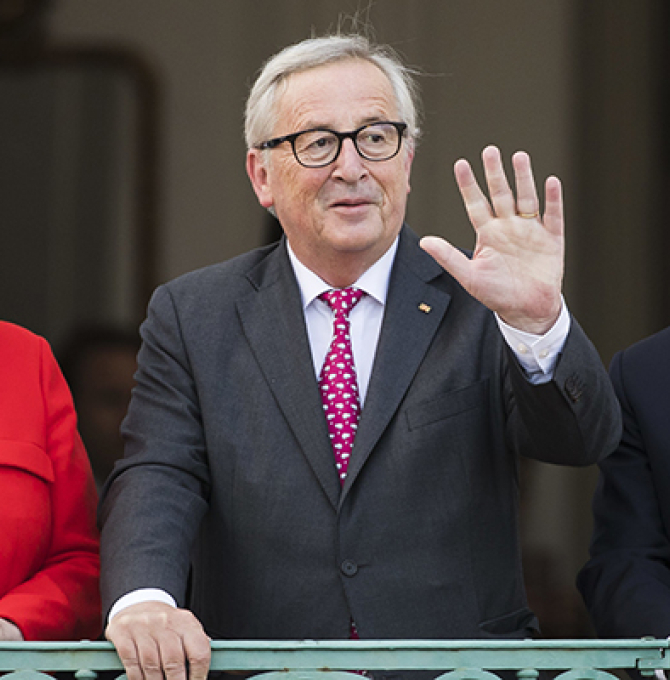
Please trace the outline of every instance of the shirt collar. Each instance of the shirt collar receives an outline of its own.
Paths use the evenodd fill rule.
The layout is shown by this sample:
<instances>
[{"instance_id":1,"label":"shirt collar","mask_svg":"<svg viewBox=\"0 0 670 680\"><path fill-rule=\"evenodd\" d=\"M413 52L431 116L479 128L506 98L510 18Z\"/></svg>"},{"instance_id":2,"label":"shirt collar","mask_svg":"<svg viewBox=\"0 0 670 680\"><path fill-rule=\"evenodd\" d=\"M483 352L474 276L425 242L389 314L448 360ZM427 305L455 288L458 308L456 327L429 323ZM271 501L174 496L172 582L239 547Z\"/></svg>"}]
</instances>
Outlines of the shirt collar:
<instances>
[{"instance_id":1,"label":"shirt collar","mask_svg":"<svg viewBox=\"0 0 670 680\"><path fill-rule=\"evenodd\" d=\"M364 272L360 278L353 284L381 304L385 305L392 266L398 246L398 236L383 256ZM287 240L287 247L289 258L295 273L301 295L303 309L307 308L318 296L333 288L302 263L295 254Z\"/></svg>"}]
</instances>

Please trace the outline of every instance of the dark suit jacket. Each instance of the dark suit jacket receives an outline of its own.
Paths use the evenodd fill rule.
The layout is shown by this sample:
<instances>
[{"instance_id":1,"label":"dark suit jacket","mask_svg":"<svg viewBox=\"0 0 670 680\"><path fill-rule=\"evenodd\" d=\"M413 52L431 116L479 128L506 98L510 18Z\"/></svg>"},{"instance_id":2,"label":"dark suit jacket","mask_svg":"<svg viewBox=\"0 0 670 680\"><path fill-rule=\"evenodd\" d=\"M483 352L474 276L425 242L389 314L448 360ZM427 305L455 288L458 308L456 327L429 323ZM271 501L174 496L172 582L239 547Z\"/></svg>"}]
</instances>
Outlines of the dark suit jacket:
<instances>
[{"instance_id":1,"label":"dark suit jacket","mask_svg":"<svg viewBox=\"0 0 670 680\"><path fill-rule=\"evenodd\" d=\"M517 453L556 463L586 465L612 451L621 434L618 407L606 373L594 349L574 321L553 382L535 388L527 382L508 351L491 312L474 300L417 245L417 237L404 227L392 273L383 326L346 482L340 490L312 361L298 288L283 242L185 276L156 290L144 327L137 386L123 430L127 439L127 457L110 479L102 506L104 579L103 596L107 607L127 591L141 587L163 587L182 605L189 604L213 638L347 638L352 616L362 638L474 638L527 636L536 623L527 606L520 565L517 520Z\"/></svg>"},{"instance_id":2,"label":"dark suit jacket","mask_svg":"<svg viewBox=\"0 0 670 680\"><path fill-rule=\"evenodd\" d=\"M612 362L610 374L623 411L624 434L617 451L601 465L601 473L594 500L595 525L590 560L579 575L578 585L586 602L599 635L603 637L631 637L652 636L661 638L670 635L670 329L666 329L616 355Z\"/></svg>"}]
</instances>

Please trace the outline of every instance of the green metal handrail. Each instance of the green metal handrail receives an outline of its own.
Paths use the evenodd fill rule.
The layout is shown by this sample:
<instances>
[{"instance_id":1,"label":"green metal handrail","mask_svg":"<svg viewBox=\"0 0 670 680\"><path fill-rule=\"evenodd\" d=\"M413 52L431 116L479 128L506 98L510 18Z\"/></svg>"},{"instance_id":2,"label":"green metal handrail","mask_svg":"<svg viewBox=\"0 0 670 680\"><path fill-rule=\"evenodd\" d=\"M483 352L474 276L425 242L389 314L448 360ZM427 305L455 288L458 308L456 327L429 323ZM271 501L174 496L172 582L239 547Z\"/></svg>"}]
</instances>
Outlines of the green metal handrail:
<instances>
[{"instance_id":1,"label":"green metal handrail","mask_svg":"<svg viewBox=\"0 0 670 680\"><path fill-rule=\"evenodd\" d=\"M264 680L342 680L362 677L345 672L354 669L365 669L372 675L383 675L385 670L429 670L447 680L480 680L496 678L499 671L516 671L520 680L532 680L542 671L553 671L552 675L563 680L603 680L617 677L609 671L638 670L644 675L653 676L656 670L670 670L670 655L666 656L668 640L646 639L593 641L595 640L451 641L410 640L302 641L213 641L211 670L265 673ZM111 643L82 641L77 643L0 642L0 673L9 673L7 680L34 680L45 677L39 673L75 672L78 680L93 680L100 671L124 671Z\"/></svg>"}]
</instances>

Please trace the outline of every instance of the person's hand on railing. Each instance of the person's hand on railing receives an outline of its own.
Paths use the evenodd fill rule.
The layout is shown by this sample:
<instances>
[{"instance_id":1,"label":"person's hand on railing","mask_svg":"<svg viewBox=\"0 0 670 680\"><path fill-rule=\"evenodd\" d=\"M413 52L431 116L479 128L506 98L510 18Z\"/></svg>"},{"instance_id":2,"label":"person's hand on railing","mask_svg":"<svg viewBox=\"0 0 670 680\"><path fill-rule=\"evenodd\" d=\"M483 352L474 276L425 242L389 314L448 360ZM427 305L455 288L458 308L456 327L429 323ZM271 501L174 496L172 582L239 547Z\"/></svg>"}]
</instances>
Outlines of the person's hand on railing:
<instances>
[{"instance_id":1,"label":"person's hand on railing","mask_svg":"<svg viewBox=\"0 0 670 680\"><path fill-rule=\"evenodd\" d=\"M114 644L129 680L205 680L209 668L211 656L210 638L206 635L200 623L190 611L173 607L165 603L152 601L135 604L125 608L113 617L105 632L107 639Z\"/></svg>"},{"instance_id":2,"label":"person's hand on railing","mask_svg":"<svg viewBox=\"0 0 670 680\"><path fill-rule=\"evenodd\" d=\"M0 641L24 641L24 638L19 628L13 623L5 619L0 618Z\"/></svg>"}]
</instances>

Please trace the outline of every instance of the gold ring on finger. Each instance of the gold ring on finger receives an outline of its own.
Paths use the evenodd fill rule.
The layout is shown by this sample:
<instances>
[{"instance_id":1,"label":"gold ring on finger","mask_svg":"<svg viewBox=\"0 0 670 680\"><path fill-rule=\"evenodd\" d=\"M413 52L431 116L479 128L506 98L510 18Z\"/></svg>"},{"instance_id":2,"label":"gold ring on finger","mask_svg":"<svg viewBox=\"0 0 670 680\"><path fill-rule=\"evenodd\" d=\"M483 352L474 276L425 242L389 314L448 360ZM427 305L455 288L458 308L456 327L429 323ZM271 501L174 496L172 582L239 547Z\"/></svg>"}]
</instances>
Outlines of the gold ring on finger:
<instances>
[{"instance_id":1,"label":"gold ring on finger","mask_svg":"<svg viewBox=\"0 0 670 680\"><path fill-rule=\"evenodd\" d=\"M517 215L522 218L527 219L533 219L539 216L539 210L531 213L518 212Z\"/></svg>"}]
</instances>

